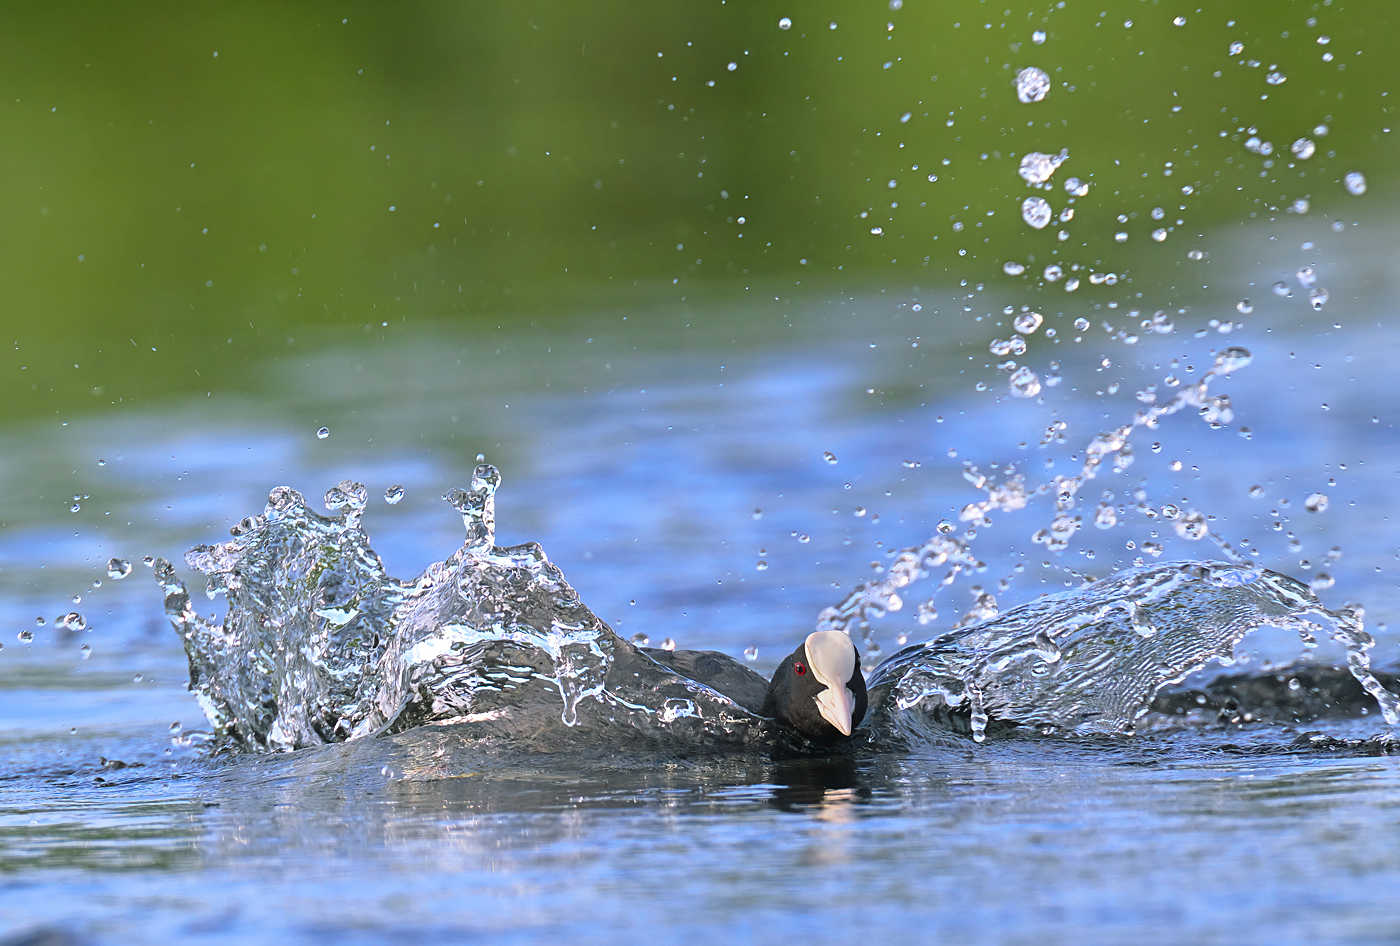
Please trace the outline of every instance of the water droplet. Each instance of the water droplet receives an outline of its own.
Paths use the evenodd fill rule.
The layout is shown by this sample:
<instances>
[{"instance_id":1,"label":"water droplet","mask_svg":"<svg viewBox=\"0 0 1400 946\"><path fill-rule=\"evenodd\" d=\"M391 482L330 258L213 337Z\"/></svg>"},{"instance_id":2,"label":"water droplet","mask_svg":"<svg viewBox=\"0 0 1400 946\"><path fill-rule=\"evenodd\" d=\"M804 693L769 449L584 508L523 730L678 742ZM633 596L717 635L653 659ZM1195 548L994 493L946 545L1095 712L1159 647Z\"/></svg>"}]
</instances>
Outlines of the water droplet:
<instances>
[{"instance_id":1,"label":"water droplet","mask_svg":"<svg viewBox=\"0 0 1400 946\"><path fill-rule=\"evenodd\" d=\"M384 493L384 499L387 504L395 505L403 499L405 494L405 488L401 485L395 484L387 488Z\"/></svg>"},{"instance_id":2,"label":"water droplet","mask_svg":"<svg viewBox=\"0 0 1400 946\"><path fill-rule=\"evenodd\" d=\"M756 661L758 657L758 650L756 646L749 646L744 649L743 654L744 658L749 661Z\"/></svg>"},{"instance_id":3,"label":"water droplet","mask_svg":"<svg viewBox=\"0 0 1400 946\"><path fill-rule=\"evenodd\" d=\"M1330 297L1328 291L1325 287L1318 287L1311 290L1309 294L1309 300L1312 307L1317 312L1326 304Z\"/></svg>"},{"instance_id":4,"label":"water droplet","mask_svg":"<svg viewBox=\"0 0 1400 946\"><path fill-rule=\"evenodd\" d=\"M1310 202L1305 198L1297 198L1288 209L1290 213L1305 214L1310 210Z\"/></svg>"},{"instance_id":5,"label":"water droplet","mask_svg":"<svg viewBox=\"0 0 1400 946\"><path fill-rule=\"evenodd\" d=\"M787 30L791 28L792 24L792 20L787 17L782 17L778 22L778 27L782 30Z\"/></svg>"},{"instance_id":6,"label":"water droplet","mask_svg":"<svg viewBox=\"0 0 1400 946\"><path fill-rule=\"evenodd\" d=\"M328 510L335 511L347 508L353 512L360 512L365 508L367 496L366 489L363 484L349 480L344 480L324 493L323 501Z\"/></svg>"},{"instance_id":7,"label":"water droplet","mask_svg":"<svg viewBox=\"0 0 1400 946\"><path fill-rule=\"evenodd\" d=\"M1229 54L1232 56L1240 55L1244 51L1245 47L1243 43L1238 41L1230 43L1229 50Z\"/></svg>"},{"instance_id":8,"label":"water droplet","mask_svg":"<svg viewBox=\"0 0 1400 946\"><path fill-rule=\"evenodd\" d=\"M1125 243L1129 237L1128 233L1121 231L1115 233L1115 242L1121 243Z\"/></svg>"},{"instance_id":9,"label":"water droplet","mask_svg":"<svg viewBox=\"0 0 1400 946\"><path fill-rule=\"evenodd\" d=\"M1308 496L1304 502L1304 506L1307 511L1313 513L1325 512L1329 504L1329 499L1327 495L1320 492L1316 492Z\"/></svg>"},{"instance_id":10,"label":"water droplet","mask_svg":"<svg viewBox=\"0 0 1400 946\"><path fill-rule=\"evenodd\" d=\"M1110 503L1104 503L1097 506L1094 518L1094 523L1096 527L1102 530L1110 529L1117 524L1117 516L1115 508Z\"/></svg>"},{"instance_id":11,"label":"water droplet","mask_svg":"<svg viewBox=\"0 0 1400 946\"><path fill-rule=\"evenodd\" d=\"M640 632L635 634L630 638L630 642L635 645L641 647L647 647L650 643L649 636Z\"/></svg>"},{"instance_id":12,"label":"water droplet","mask_svg":"<svg viewBox=\"0 0 1400 946\"><path fill-rule=\"evenodd\" d=\"M1071 177L1065 181L1064 186L1065 191L1071 196L1076 197L1082 197L1087 195L1089 188L1089 184L1076 177Z\"/></svg>"},{"instance_id":13,"label":"water droplet","mask_svg":"<svg viewBox=\"0 0 1400 946\"><path fill-rule=\"evenodd\" d=\"M121 580L128 576L132 571L132 567L129 561L114 557L110 559L107 565L107 574L109 578L116 580Z\"/></svg>"},{"instance_id":14,"label":"water droplet","mask_svg":"<svg viewBox=\"0 0 1400 946\"><path fill-rule=\"evenodd\" d=\"M1030 311L1018 315L1014 320L1013 324L1018 333L1029 334L1035 332L1043 322L1043 316L1039 313L1034 311Z\"/></svg>"},{"instance_id":15,"label":"water droplet","mask_svg":"<svg viewBox=\"0 0 1400 946\"><path fill-rule=\"evenodd\" d=\"M1280 85L1287 81L1286 75L1278 71L1272 71L1266 75L1266 83L1272 86Z\"/></svg>"},{"instance_id":16,"label":"water droplet","mask_svg":"<svg viewBox=\"0 0 1400 946\"><path fill-rule=\"evenodd\" d=\"M1335 582L1330 574L1323 572L1318 572L1309 582L1309 588L1315 592L1328 589L1334 586Z\"/></svg>"},{"instance_id":17,"label":"water droplet","mask_svg":"<svg viewBox=\"0 0 1400 946\"><path fill-rule=\"evenodd\" d=\"M1358 196L1364 194L1367 189L1367 183L1363 173L1356 171L1352 171L1347 174L1344 179L1344 184L1348 192Z\"/></svg>"},{"instance_id":18,"label":"water droplet","mask_svg":"<svg viewBox=\"0 0 1400 946\"><path fill-rule=\"evenodd\" d=\"M316 432L316 438L323 440L329 437L330 432L328 427L322 426Z\"/></svg>"},{"instance_id":19,"label":"water droplet","mask_svg":"<svg viewBox=\"0 0 1400 946\"><path fill-rule=\"evenodd\" d=\"M727 64L727 70L731 72L736 71L737 67L737 62L731 61Z\"/></svg>"},{"instance_id":20,"label":"water droplet","mask_svg":"<svg viewBox=\"0 0 1400 946\"><path fill-rule=\"evenodd\" d=\"M1083 332L1089 330L1091 323L1085 318L1079 317L1074 320L1073 325L1076 331Z\"/></svg>"},{"instance_id":21,"label":"water droplet","mask_svg":"<svg viewBox=\"0 0 1400 946\"><path fill-rule=\"evenodd\" d=\"M1032 33L1032 42L1037 45L1042 44L1045 42L1047 35L1045 31L1041 30L1037 30Z\"/></svg>"},{"instance_id":22,"label":"water droplet","mask_svg":"<svg viewBox=\"0 0 1400 946\"><path fill-rule=\"evenodd\" d=\"M1022 157L1019 168L1019 175L1031 185L1040 185L1049 179L1058 168L1068 157L1068 150L1063 148L1059 155L1048 154L1036 151L1028 152Z\"/></svg>"},{"instance_id":23,"label":"water droplet","mask_svg":"<svg viewBox=\"0 0 1400 946\"><path fill-rule=\"evenodd\" d=\"M854 509L853 514L856 517L865 517L867 510L863 507L859 507L859 506Z\"/></svg>"},{"instance_id":24,"label":"water droplet","mask_svg":"<svg viewBox=\"0 0 1400 946\"><path fill-rule=\"evenodd\" d=\"M1181 513L1180 517L1175 517L1173 524L1175 530L1179 536L1190 541L1196 541L1205 537L1209 532L1204 514L1195 510L1191 510Z\"/></svg>"},{"instance_id":25,"label":"water droplet","mask_svg":"<svg viewBox=\"0 0 1400 946\"><path fill-rule=\"evenodd\" d=\"M675 650L677 645L673 638L669 637L666 637L661 644L661 649L669 652Z\"/></svg>"},{"instance_id":26,"label":"water droplet","mask_svg":"<svg viewBox=\"0 0 1400 946\"><path fill-rule=\"evenodd\" d=\"M1033 103L1041 101L1048 95L1051 87L1051 81L1047 73L1036 67L1027 67L1020 70L1017 75L1015 85L1019 100L1024 103Z\"/></svg>"},{"instance_id":27,"label":"water droplet","mask_svg":"<svg viewBox=\"0 0 1400 946\"><path fill-rule=\"evenodd\" d=\"M765 560L759 560L756 564L756 570L761 571L767 570L769 566Z\"/></svg>"},{"instance_id":28,"label":"water droplet","mask_svg":"<svg viewBox=\"0 0 1400 946\"><path fill-rule=\"evenodd\" d=\"M75 513L79 512L81 508L80 503L76 501L72 503L70 508L70 512Z\"/></svg>"},{"instance_id":29,"label":"water droplet","mask_svg":"<svg viewBox=\"0 0 1400 946\"><path fill-rule=\"evenodd\" d=\"M1291 292L1286 282L1282 281L1278 281L1272 284L1271 289L1274 294L1283 297L1291 296Z\"/></svg>"},{"instance_id":30,"label":"water droplet","mask_svg":"<svg viewBox=\"0 0 1400 946\"><path fill-rule=\"evenodd\" d=\"M1214 371L1218 374L1228 374L1248 366L1252 360L1252 353L1243 347L1231 346L1222 350L1217 354L1214 365Z\"/></svg>"},{"instance_id":31,"label":"water droplet","mask_svg":"<svg viewBox=\"0 0 1400 946\"><path fill-rule=\"evenodd\" d=\"M1262 486L1258 485L1254 485L1249 488L1248 493L1249 497L1254 498L1262 498L1265 496L1266 492Z\"/></svg>"},{"instance_id":32,"label":"water droplet","mask_svg":"<svg viewBox=\"0 0 1400 946\"><path fill-rule=\"evenodd\" d=\"M1296 277L1300 285L1304 288L1311 288L1316 285L1316 275L1311 267L1305 266L1297 270Z\"/></svg>"},{"instance_id":33,"label":"water droplet","mask_svg":"<svg viewBox=\"0 0 1400 946\"><path fill-rule=\"evenodd\" d=\"M1198 249L1193 249L1187 252L1188 259L1195 261L1201 261L1205 256L1204 252Z\"/></svg>"},{"instance_id":34,"label":"water droplet","mask_svg":"<svg viewBox=\"0 0 1400 946\"><path fill-rule=\"evenodd\" d=\"M83 644L80 648L81 659L85 660L90 658L92 650L91 645L87 644Z\"/></svg>"},{"instance_id":35,"label":"water droplet","mask_svg":"<svg viewBox=\"0 0 1400 946\"><path fill-rule=\"evenodd\" d=\"M835 465L838 461L836 456L831 451L825 451L823 454L824 458L828 464Z\"/></svg>"},{"instance_id":36,"label":"water droplet","mask_svg":"<svg viewBox=\"0 0 1400 946\"><path fill-rule=\"evenodd\" d=\"M754 508L752 515L752 520L761 520L763 516L763 511L759 508Z\"/></svg>"},{"instance_id":37,"label":"water droplet","mask_svg":"<svg viewBox=\"0 0 1400 946\"><path fill-rule=\"evenodd\" d=\"M1159 242L1165 241L1168 235L1168 231L1161 228L1153 230L1151 235L1153 240Z\"/></svg>"},{"instance_id":38,"label":"water droplet","mask_svg":"<svg viewBox=\"0 0 1400 946\"><path fill-rule=\"evenodd\" d=\"M1038 196L1025 198L1022 204L1022 216L1027 224L1036 229L1042 229L1049 224L1053 215L1053 211L1048 202Z\"/></svg>"},{"instance_id":39,"label":"water droplet","mask_svg":"<svg viewBox=\"0 0 1400 946\"><path fill-rule=\"evenodd\" d=\"M1051 264L1046 266L1043 276L1046 281L1052 283L1057 281L1063 276L1063 269L1057 264Z\"/></svg>"},{"instance_id":40,"label":"water droplet","mask_svg":"<svg viewBox=\"0 0 1400 946\"><path fill-rule=\"evenodd\" d=\"M17 639L21 642L28 643L33 641L33 631L26 629L18 632Z\"/></svg>"},{"instance_id":41,"label":"water droplet","mask_svg":"<svg viewBox=\"0 0 1400 946\"><path fill-rule=\"evenodd\" d=\"M1009 380L1009 390L1012 395L1019 398L1034 398L1041 392L1041 382L1036 373L1023 365L1015 370Z\"/></svg>"},{"instance_id":42,"label":"water droplet","mask_svg":"<svg viewBox=\"0 0 1400 946\"><path fill-rule=\"evenodd\" d=\"M1175 26L1180 27L1186 25L1187 19L1183 16L1178 16L1174 18L1173 23Z\"/></svg>"},{"instance_id":43,"label":"water droplet","mask_svg":"<svg viewBox=\"0 0 1400 946\"><path fill-rule=\"evenodd\" d=\"M1025 266L1019 262L1009 261L1003 264L1003 270L1007 275L1016 276L1023 274L1025 270Z\"/></svg>"},{"instance_id":44,"label":"water droplet","mask_svg":"<svg viewBox=\"0 0 1400 946\"><path fill-rule=\"evenodd\" d=\"M906 460L901 462L905 468L912 469L918 468L921 466L921 462L917 460Z\"/></svg>"},{"instance_id":45,"label":"water droplet","mask_svg":"<svg viewBox=\"0 0 1400 946\"><path fill-rule=\"evenodd\" d=\"M1304 136L1294 141L1290 148L1292 154L1300 160L1306 160L1312 157L1316 151L1316 147L1314 142Z\"/></svg>"},{"instance_id":46,"label":"water droplet","mask_svg":"<svg viewBox=\"0 0 1400 946\"><path fill-rule=\"evenodd\" d=\"M810 536L806 533L798 535L797 540L802 544L806 544L810 542Z\"/></svg>"}]
</instances>

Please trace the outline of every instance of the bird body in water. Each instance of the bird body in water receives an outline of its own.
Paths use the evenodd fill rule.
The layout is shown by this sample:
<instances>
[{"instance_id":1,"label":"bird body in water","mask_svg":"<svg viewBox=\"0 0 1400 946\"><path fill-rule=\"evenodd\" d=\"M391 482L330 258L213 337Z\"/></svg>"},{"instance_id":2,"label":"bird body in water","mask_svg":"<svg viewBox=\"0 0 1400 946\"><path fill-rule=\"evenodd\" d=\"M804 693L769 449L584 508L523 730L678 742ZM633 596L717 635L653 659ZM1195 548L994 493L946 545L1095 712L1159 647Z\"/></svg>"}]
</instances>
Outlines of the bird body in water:
<instances>
[{"instance_id":1,"label":"bird body in water","mask_svg":"<svg viewBox=\"0 0 1400 946\"><path fill-rule=\"evenodd\" d=\"M858 652L850 637L838 631L820 631L809 635L799 647L779 664L770 681L728 655L714 651L669 651L643 647L643 653L685 677L709 687L750 711L775 720L782 726L818 745L833 746L848 740L867 712L868 698Z\"/></svg>"}]
</instances>

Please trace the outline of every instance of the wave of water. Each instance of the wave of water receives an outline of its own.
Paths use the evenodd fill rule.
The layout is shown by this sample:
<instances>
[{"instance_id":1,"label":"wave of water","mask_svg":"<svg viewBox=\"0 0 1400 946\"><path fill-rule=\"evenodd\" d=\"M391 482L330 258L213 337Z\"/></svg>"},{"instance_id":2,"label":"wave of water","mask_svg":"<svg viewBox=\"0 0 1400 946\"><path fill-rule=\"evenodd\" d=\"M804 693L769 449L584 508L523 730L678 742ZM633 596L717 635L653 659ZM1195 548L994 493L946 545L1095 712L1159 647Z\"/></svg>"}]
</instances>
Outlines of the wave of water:
<instances>
[{"instance_id":1,"label":"wave of water","mask_svg":"<svg viewBox=\"0 0 1400 946\"><path fill-rule=\"evenodd\" d=\"M617 634L593 614L536 542L502 548L494 545L497 469L482 463L468 488L452 490L446 498L463 515L467 540L455 553L408 582L388 576L359 521L366 502L365 487L347 480L325 494L329 517L313 512L299 493L283 486L273 490L263 514L239 522L228 542L191 549L188 564L208 576L207 592L229 598L225 619L201 618L169 561L155 562L166 610L190 658L190 684L224 748L282 751L435 725L452 725L472 739L529 751L615 747L696 751L802 751L806 744L718 692L669 669ZM1071 734L1129 734L1161 689L1216 659L1229 660L1238 641L1262 626L1293 628L1310 644L1320 629L1344 646L1350 672L1378 702L1388 723L1400 725L1400 702L1371 675L1367 652L1373 643L1356 612L1326 610L1306 586L1282 574L1244 565L1194 561L1146 566L1036 601L898 652L870 675L871 714L860 735L867 745L903 744L938 733L965 732L980 740L997 722ZM968 553L961 545L930 552L935 560Z\"/></svg>"}]
</instances>

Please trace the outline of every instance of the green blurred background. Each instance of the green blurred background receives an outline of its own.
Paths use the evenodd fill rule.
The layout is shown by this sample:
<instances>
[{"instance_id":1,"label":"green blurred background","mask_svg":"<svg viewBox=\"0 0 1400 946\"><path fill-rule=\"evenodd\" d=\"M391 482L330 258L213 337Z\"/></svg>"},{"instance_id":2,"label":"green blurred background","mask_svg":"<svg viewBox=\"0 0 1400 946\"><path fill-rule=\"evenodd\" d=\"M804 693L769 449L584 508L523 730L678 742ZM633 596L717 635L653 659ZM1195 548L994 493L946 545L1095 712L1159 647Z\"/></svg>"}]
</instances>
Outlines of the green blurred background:
<instances>
[{"instance_id":1,"label":"green blurred background","mask_svg":"<svg viewBox=\"0 0 1400 946\"><path fill-rule=\"evenodd\" d=\"M0 390L9 420L94 411L252 385L247 367L314 338L427 320L559 322L591 310L721 302L760 286L779 295L1000 278L1005 260L1076 261L1171 285L1191 240L1227 223L1277 214L1301 196L1323 217L1358 207L1337 181L1354 168L1368 175L1371 207L1386 206L1397 185L1390 47L1400 15L1393 0L1318 3L1248 0L1199 8L1145 0L1019 4L978 0L784 4L713 1L667 5L614 0L594 3L10 4L0 36L0 316L3 326ZM1057 223L1036 233L1020 220L1019 154L1072 149L1047 196L1058 212L1069 175L1094 182L1060 243ZM1027 64L1046 69L1055 85L1045 102L1019 103L1012 77ZM1330 130L1309 162L1289 162L1288 144L1323 122ZM1251 126L1279 150L1268 163L1241 147ZM1174 231L1164 244L1150 241L1150 209L1162 205ZM1027 277L1027 300L1045 288Z\"/></svg>"}]
</instances>

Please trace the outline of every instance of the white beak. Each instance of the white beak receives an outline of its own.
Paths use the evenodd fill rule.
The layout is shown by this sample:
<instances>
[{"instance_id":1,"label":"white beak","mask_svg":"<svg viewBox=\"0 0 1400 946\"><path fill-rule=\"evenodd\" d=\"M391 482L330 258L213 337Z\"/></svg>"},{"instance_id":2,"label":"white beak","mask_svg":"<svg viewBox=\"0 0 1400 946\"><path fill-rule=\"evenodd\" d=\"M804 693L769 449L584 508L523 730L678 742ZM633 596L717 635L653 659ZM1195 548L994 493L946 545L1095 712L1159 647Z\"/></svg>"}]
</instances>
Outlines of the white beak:
<instances>
[{"instance_id":1,"label":"white beak","mask_svg":"<svg viewBox=\"0 0 1400 946\"><path fill-rule=\"evenodd\" d=\"M845 736L850 736L852 732L851 722L854 709L854 698L849 688L838 682L834 687L830 685L815 698L821 715Z\"/></svg>"}]
</instances>

